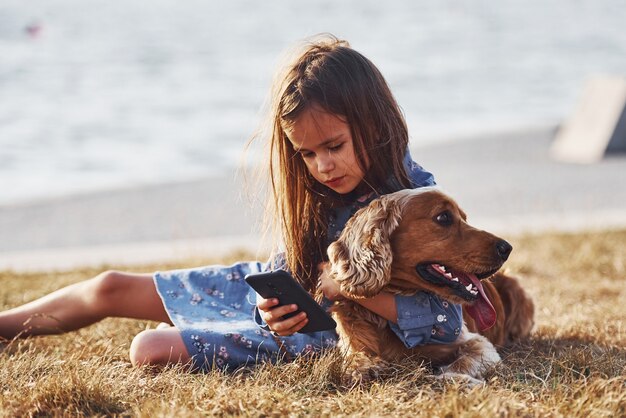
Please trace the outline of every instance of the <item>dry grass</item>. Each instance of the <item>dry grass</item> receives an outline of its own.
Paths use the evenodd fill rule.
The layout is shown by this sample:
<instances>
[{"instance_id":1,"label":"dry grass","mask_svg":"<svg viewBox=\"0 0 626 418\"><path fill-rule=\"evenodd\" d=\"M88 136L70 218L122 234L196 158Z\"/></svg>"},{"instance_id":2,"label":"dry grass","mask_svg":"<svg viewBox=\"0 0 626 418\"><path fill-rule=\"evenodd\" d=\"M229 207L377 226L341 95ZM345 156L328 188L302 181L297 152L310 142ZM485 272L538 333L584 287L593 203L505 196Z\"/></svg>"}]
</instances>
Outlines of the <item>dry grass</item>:
<instances>
[{"instance_id":1,"label":"dry grass","mask_svg":"<svg viewBox=\"0 0 626 418\"><path fill-rule=\"evenodd\" d=\"M160 373L132 368L127 359L129 343L134 334L156 324L138 321L110 319L76 333L12 342L0 356L0 410L4 416L65 416L88 415L161 416L235 415L271 416L340 415L470 417L497 416L626 417L626 230L589 234L527 236L510 239L516 248L508 265L511 272L517 273L537 304L537 324L532 339L502 352L504 361L490 374L487 386L470 389L437 381L417 364L403 364L393 375L365 387L352 388L342 387L339 378L343 366L341 356L331 352L317 361L303 361L275 366L269 365L229 375L216 372L202 375L186 373L182 368L173 368ZM0 273L0 308L14 306L49 292L59 287L95 275L100 269L57 273L25 274ZM179 266L144 266L143 271Z\"/></svg>"}]
</instances>

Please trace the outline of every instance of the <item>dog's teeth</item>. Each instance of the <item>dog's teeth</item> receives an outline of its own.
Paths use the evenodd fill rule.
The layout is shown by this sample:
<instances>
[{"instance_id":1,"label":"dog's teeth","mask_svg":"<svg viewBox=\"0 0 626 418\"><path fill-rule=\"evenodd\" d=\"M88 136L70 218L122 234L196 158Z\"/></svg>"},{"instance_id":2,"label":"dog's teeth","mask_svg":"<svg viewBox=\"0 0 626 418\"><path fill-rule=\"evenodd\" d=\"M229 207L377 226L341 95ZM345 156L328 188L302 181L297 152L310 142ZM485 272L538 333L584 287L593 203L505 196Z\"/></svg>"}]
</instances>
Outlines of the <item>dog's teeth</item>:
<instances>
[{"instance_id":1,"label":"dog's teeth","mask_svg":"<svg viewBox=\"0 0 626 418\"><path fill-rule=\"evenodd\" d=\"M451 280L455 282L459 282L459 279L456 277L452 278Z\"/></svg>"},{"instance_id":2,"label":"dog's teeth","mask_svg":"<svg viewBox=\"0 0 626 418\"><path fill-rule=\"evenodd\" d=\"M470 284L466 286L466 289L471 292L472 288L472 284Z\"/></svg>"},{"instance_id":3,"label":"dog's teeth","mask_svg":"<svg viewBox=\"0 0 626 418\"><path fill-rule=\"evenodd\" d=\"M451 278L453 277L451 273L446 273L443 275L449 279L453 279Z\"/></svg>"}]
</instances>

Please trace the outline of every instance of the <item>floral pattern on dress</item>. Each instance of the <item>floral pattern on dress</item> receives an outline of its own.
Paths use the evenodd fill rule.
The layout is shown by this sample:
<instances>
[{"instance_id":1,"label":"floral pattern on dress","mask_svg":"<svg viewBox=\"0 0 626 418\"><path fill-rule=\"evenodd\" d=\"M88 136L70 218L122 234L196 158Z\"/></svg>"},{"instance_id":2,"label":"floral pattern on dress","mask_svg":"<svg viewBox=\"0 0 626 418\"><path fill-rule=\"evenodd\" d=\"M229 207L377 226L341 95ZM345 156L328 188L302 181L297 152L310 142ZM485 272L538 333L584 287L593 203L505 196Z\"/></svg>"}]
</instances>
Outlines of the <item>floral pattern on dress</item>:
<instances>
[{"instance_id":1,"label":"floral pattern on dress","mask_svg":"<svg viewBox=\"0 0 626 418\"><path fill-rule=\"evenodd\" d=\"M229 370L263 361L277 361L283 355L274 337L266 330L259 327L253 317L253 310L256 305L256 293L243 279L246 274L263 271L261 263L255 262L243 262L228 266L214 266L155 273L155 284L170 318L179 330L195 366L206 371L214 367ZM283 338L283 346L294 356L316 352L336 343L336 335L333 331L324 333L298 334Z\"/></svg>"},{"instance_id":2,"label":"floral pattern on dress","mask_svg":"<svg viewBox=\"0 0 626 418\"><path fill-rule=\"evenodd\" d=\"M217 353L216 364L219 367L224 367L227 363L227 362L230 357L226 347L221 345Z\"/></svg>"},{"instance_id":3,"label":"floral pattern on dress","mask_svg":"<svg viewBox=\"0 0 626 418\"><path fill-rule=\"evenodd\" d=\"M247 338L243 335L239 333L229 333L225 334L225 338L230 338L235 344L240 345L244 347L249 349L252 348L252 341Z\"/></svg>"},{"instance_id":4,"label":"floral pattern on dress","mask_svg":"<svg viewBox=\"0 0 626 418\"><path fill-rule=\"evenodd\" d=\"M189 337L192 341L192 345L196 348L197 352L206 352L211 349L211 344L205 341L201 336L196 334L193 334Z\"/></svg>"},{"instance_id":5,"label":"floral pattern on dress","mask_svg":"<svg viewBox=\"0 0 626 418\"><path fill-rule=\"evenodd\" d=\"M197 305L203 301L203 298L198 293L194 293L191 298L189 302L192 306L193 306Z\"/></svg>"}]
</instances>

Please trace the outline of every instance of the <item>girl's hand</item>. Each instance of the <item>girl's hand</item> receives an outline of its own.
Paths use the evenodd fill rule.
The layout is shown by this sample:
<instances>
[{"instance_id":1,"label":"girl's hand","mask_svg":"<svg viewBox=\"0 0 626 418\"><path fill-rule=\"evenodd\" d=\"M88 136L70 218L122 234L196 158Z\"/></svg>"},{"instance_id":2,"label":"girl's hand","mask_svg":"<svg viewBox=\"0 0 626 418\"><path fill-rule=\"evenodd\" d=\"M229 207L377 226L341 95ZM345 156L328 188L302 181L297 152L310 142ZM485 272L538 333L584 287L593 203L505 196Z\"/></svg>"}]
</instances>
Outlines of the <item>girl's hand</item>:
<instances>
[{"instance_id":1,"label":"girl's hand","mask_svg":"<svg viewBox=\"0 0 626 418\"><path fill-rule=\"evenodd\" d=\"M381 292L374 297L368 298L351 299L360 305L382 317L397 324L397 307L394 294L385 292ZM328 299L333 301L348 298L341 293L339 284L331 278L327 271L329 270L328 263L321 263L317 266L320 273L320 288Z\"/></svg>"},{"instance_id":2,"label":"girl's hand","mask_svg":"<svg viewBox=\"0 0 626 418\"><path fill-rule=\"evenodd\" d=\"M290 336L298 331L307 324L308 320L304 311L288 319L283 319L282 317L287 314L298 310L297 305L294 304L281 306L277 307L279 300L275 298L269 299L265 299L258 295L257 296L257 306L261 312L261 316L268 325L273 334L281 336Z\"/></svg>"},{"instance_id":3,"label":"girl's hand","mask_svg":"<svg viewBox=\"0 0 626 418\"><path fill-rule=\"evenodd\" d=\"M318 264L317 268L320 273L319 279L320 283L320 289L324 294L326 298L332 301L343 299L344 297L341 293L339 284L331 278L329 274L327 274L328 268L328 262Z\"/></svg>"}]
</instances>

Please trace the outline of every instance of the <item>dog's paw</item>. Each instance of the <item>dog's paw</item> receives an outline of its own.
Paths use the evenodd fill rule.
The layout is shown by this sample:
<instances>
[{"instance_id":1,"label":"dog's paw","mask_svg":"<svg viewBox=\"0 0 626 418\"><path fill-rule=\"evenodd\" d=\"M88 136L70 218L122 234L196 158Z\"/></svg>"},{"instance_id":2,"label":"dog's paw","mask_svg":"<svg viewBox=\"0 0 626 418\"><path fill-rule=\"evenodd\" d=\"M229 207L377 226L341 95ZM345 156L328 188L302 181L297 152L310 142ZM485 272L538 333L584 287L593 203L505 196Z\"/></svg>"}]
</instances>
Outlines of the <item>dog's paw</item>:
<instances>
[{"instance_id":1,"label":"dog's paw","mask_svg":"<svg viewBox=\"0 0 626 418\"><path fill-rule=\"evenodd\" d=\"M344 386L353 387L364 385L369 383L380 378L381 376L381 369L377 367L373 367L369 368L361 367L363 368L354 368L346 370L343 377L342 382Z\"/></svg>"},{"instance_id":2,"label":"dog's paw","mask_svg":"<svg viewBox=\"0 0 626 418\"><path fill-rule=\"evenodd\" d=\"M459 346L459 353L457 358L451 363L441 368L442 374L461 375L467 375L479 379L484 377L486 372L496 366L501 360L500 356L495 348L487 338L479 334L464 332L462 337L466 340Z\"/></svg>"},{"instance_id":3,"label":"dog's paw","mask_svg":"<svg viewBox=\"0 0 626 418\"><path fill-rule=\"evenodd\" d=\"M353 387L369 383L382 377L389 368L388 363L377 357L371 357L361 352L354 352L347 355L348 361L343 376L342 381L344 385Z\"/></svg>"},{"instance_id":4,"label":"dog's paw","mask_svg":"<svg viewBox=\"0 0 626 418\"><path fill-rule=\"evenodd\" d=\"M486 384L484 380L476 378L467 374L446 371L441 374L437 375L436 374L436 378L442 380L446 382L457 383L461 384L469 388L473 388L479 386L483 386Z\"/></svg>"},{"instance_id":5,"label":"dog's paw","mask_svg":"<svg viewBox=\"0 0 626 418\"><path fill-rule=\"evenodd\" d=\"M343 385L347 387L355 387L360 386L369 382L369 375L359 370L348 370L344 375L342 381Z\"/></svg>"}]
</instances>

